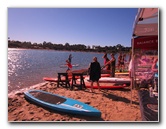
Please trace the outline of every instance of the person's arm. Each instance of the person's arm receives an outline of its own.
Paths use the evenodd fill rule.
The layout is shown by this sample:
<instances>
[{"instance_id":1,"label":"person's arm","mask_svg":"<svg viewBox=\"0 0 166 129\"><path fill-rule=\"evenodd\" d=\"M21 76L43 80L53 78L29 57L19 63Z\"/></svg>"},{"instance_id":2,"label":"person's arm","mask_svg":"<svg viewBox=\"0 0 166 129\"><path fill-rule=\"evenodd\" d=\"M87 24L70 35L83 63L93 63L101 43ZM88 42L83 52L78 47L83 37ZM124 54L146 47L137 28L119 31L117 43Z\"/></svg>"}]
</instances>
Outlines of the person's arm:
<instances>
[{"instance_id":1,"label":"person's arm","mask_svg":"<svg viewBox=\"0 0 166 129\"><path fill-rule=\"evenodd\" d=\"M107 62L104 66L104 67L109 64L115 60L113 57L112 59Z\"/></svg>"},{"instance_id":2,"label":"person's arm","mask_svg":"<svg viewBox=\"0 0 166 129\"><path fill-rule=\"evenodd\" d=\"M102 69L106 67L106 66L115 60L116 59L112 59L108 61L105 65L100 68Z\"/></svg>"},{"instance_id":3,"label":"person's arm","mask_svg":"<svg viewBox=\"0 0 166 129\"><path fill-rule=\"evenodd\" d=\"M153 64L151 69L152 69L153 72L158 72L158 70L155 66L157 65L155 64Z\"/></svg>"},{"instance_id":4,"label":"person's arm","mask_svg":"<svg viewBox=\"0 0 166 129\"><path fill-rule=\"evenodd\" d=\"M91 64L90 62L87 72L87 74L90 74L91 68Z\"/></svg>"},{"instance_id":5,"label":"person's arm","mask_svg":"<svg viewBox=\"0 0 166 129\"><path fill-rule=\"evenodd\" d=\"M129 63L129 68L128 66L129 74L130 79L132 76L132 71L133 65L132 58Z\"/></svg>"},{"instance_id":6,"label":"person's arm","mask_svg":"<svg viewBox=\"0 0 166 129\"><path fill-rule=\"evenodd\" d=\"M104 68L113 61L111 60L110 60L101 68Z\"/></svg>"}]
</instances>

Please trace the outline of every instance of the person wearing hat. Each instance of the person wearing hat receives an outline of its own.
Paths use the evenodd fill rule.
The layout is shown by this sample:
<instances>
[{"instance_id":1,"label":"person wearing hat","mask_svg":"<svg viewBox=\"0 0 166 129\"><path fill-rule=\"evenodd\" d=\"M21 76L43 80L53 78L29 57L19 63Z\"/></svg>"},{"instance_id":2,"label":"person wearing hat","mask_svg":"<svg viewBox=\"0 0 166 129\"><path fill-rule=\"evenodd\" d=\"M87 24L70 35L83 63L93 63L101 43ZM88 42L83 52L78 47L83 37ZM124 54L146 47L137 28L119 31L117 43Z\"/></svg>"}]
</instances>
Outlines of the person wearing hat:
<instances>
[{"instance_id":1,"label":"person wearing hat","mask_svg":"<svg viewBox=\"0 0 166 129\"><path fill-rule=\"evenodd\" d=\"M72 54L69 54L68 60L71 64L72 57Z\"/></svg>"},{"instance_id":2,"label":"person wearing hat","mask_svg":"<svg viewBox=\"0 0 166 129\"><path fill-rule=\"evenodd\" d=\"M70 60L66 60L66 64L68 68L67 68L66 72L67 72L72 69L72 64L68 61Z\"/></svg>"}]
</instances>

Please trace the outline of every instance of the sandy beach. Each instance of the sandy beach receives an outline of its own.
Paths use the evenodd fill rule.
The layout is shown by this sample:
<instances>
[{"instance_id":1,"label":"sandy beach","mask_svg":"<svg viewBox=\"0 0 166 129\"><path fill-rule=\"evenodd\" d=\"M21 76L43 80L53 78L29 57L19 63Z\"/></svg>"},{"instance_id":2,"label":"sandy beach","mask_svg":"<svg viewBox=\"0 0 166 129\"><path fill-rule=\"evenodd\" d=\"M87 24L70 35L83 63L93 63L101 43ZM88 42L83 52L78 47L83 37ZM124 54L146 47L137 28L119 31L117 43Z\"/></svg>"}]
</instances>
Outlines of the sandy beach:
<instances>
[{"instance_id":1,"label":"sandy beach","mask_svg":"<svg viewBox=\"0 0 166 129\"><path fill-rule=\"evenodd\" d=\"M135 90L132 91L132 104L130 103L131 101L131 94L130 87L125 87L124 89L104 90L104 89L100 91L98 89L94 89L94 94L89 91L91 89L79 90L76 88L73 90L68 89L61 87L57 87L56 83L44 82L46 83L39 84L34 87L29 88L32 89L38 89L57 94L81 101L94 107L101 111L101 118L93 117L76 115L72 114L68 114L60 112L52 111L36 105L28 101L24 98L24 92L22 91L18 91L17 93L13 94L8 94L8 121L11 122L19 122L23 121L32 122L60 122L64 121L69 122L83 121L85 122L98 121L105 122L103 121L112 122L122 122L129 121L134 122L141 121L141 115L138 97L137 91Z\"/></svg>"}]
</instances>

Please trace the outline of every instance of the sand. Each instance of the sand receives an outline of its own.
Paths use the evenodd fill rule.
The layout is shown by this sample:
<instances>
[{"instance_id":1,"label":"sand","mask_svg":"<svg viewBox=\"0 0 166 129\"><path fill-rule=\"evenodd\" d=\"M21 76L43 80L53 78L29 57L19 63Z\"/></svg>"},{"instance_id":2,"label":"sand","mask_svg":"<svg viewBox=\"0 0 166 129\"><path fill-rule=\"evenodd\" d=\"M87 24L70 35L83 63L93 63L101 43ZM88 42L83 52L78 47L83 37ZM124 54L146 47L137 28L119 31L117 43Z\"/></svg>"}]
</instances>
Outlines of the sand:
<instances>
[{"instance_id":1,"label":"sand","mask_svg":"<svg viewBox=\"0 0 166 129\"><path fill-rule=\"evenodd\" d=\"M61 87L57 87L56 83L54 83L44 82L44 83L34 86L36 87L32 87L29 89L38 89L57 94L64 96L81 101L94 107L101 111L101 113L102 113L100 118L95 117L83 116L58 112L46 109L42 107L36 105L28 101L24 98L24 92L22 91L18 91L17 93L13 94L8 94L8 121L11 122L20 122L24 121L29 122L79 122L91 122L95 121L104 122L135 122L142 121L137 91L136 90L132 90L132 104L130 103L131 101L131 95L130 86L126 87L123 89L107 90L103 90L99 91L98 89L94 89L94 93L93 93L89 91L91 89L80 90L76 88L73 90L68 89Z\"/></svg>"}]
</instances>

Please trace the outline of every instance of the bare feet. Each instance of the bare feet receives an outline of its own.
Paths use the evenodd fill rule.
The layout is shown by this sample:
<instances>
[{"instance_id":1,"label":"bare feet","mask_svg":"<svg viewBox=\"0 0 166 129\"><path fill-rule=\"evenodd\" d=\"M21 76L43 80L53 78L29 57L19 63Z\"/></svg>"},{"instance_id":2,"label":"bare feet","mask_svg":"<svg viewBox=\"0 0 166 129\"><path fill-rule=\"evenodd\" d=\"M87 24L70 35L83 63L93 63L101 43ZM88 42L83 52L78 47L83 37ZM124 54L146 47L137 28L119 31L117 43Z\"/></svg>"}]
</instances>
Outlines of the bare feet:
<instances>
[{"instance_id":1,"label":"bare feet","mask_svg":"<svg viewBox=\"0 0 166 129\"><path fill-rule=\"evenodd\" d=\"M93 93L94 92L92 88L91 90L89 91Z\"/></svg>"}]
</instances>

